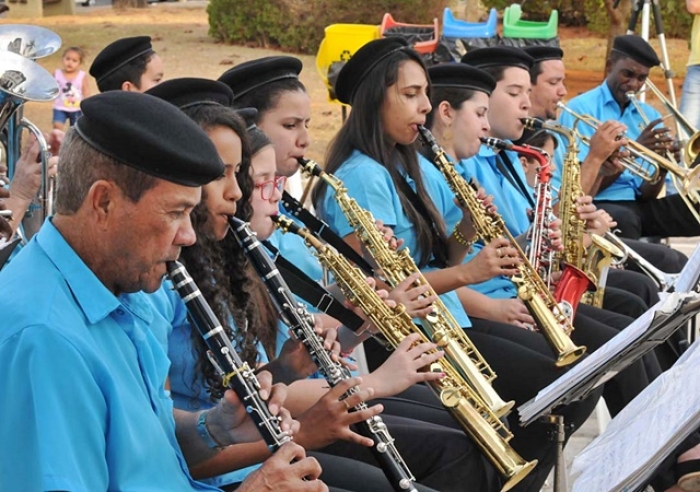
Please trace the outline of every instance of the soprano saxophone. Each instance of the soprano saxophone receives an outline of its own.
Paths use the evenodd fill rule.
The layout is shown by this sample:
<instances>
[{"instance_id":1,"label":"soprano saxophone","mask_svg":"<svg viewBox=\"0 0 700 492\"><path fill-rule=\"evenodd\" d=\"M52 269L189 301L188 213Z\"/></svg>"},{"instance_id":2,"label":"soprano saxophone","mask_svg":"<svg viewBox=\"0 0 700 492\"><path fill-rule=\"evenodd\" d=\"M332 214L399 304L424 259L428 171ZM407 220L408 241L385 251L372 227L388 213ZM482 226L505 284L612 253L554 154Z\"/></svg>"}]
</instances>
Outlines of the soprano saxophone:
<instances>
[{"instance_id":1,"label":"soprano saxophone","mask_svg":"<svg viewBox=\"0 0 700 492\"><path fill-rule=\"evenodd\" d=\"M428 130L421 127L421 136L429 144L434 155L434 161L446 180L448 185L462 206L470 211L473 225L477 234L486 244L498 238L506 238L517 252L522 261L518 268L518 274L510 278L516 287L518 296L525 304L532 315L537 321L540 329L557 355L556 365L559 367L569 365L585 353L586 347L576 346L571 340L569 336L573 328L568 318L563 312L544 283L528 260L526 256L506 227L501 215L489 213L483 203L478 199L476 190L459 174L442 149ZM502 141L490 138L486 140L487 145L495 146Z\"/></svg>"},{"instance_id":2,"label":"soprano saxophone","mask_svg":"<svg viewBox=\"0 0 700 492\"><path fill-rule=\"evenodd\" d=\"M486 406L499 417L505 415L512 409L514 401L504 402L493 388L491 382L496 376L490 367L467 336L462 328L431 287L426 295L436 295L433 312L421 319L421 325L427 336L443 350L454 366L458 368ZM389 246L375 226L375 220L370 212L360 207L356 201L348 196L347 190L339 179L325 172L314 161L300 160L303 171L310 175L320 177L335 191L334 196L342 211L357 236L364 245L380 268L388 284L394 287L412 274L421 272L410 255L408 247L396 252ZM422 273L417 281L417 285L429 285Z\"/></svg>"},{"instance_id":3,"label":"soprano saxophone","mask_svg":"<svg viewBox=\"0 0 700 492\"><path fill-rule=\"evenodd\" d=\"M450 414L454 417L477 444L498 471L508 479L501 490L508 491L524 478L537 464L536 460L527 462L508 444L512 435L490 409L484 405L481 399L465 381L460 373L444 358L430 365L427 370L445 373L445 378L427 383ZM402 340L413 333L418 333L422 338L414 344L429 342L427 338L416 326L402 304L391 309L365 280L365 275L332 247L323 243L308 230L299 226L287 217L277 216L274 220L281 231L295 233L304 238L306 244L311 248L321 264L333 274L335 282L348 300L361 309L374 324L392 348L396 348Z\"/></svg>"},{"instance_id":4,"label":"soprano saxophone","mask_svg":"<svg viewBox=\"0 0 700 492\"><path fill-rule=\"evenodd\" d=\"M592 244L587 251L582 243L585 231L585 221L579 218L576 212L577 205L576 200L584 195L580 182L580 166L577 160L578 148L573 131L552 122L547 122L534 118L524 118L523 122L526 127L534 129L545 129L561 135L567 141L567 150L562 169L562 180L559 196L559 212L562 223L562 240L564 247L564 251L560 258L566 265L570 265L586 273L597 288L583 295L582 301L600 307L603 300L608 271L611 265L624 256L624 252L612 243L601 236L596 234L589 234Z\"/></svg>"},{"instance_id":5,"label":"soprano saxophone","mask_svg":"<svg viewBox=\"0 0 700 492\"><path fill-rule=\"evenodd\" d=\"M265 284L282 320L287 324L295 337L303 343L310 356L332 388L351 377L350 371L339 363L333 360L330 353L323 346L323 340L315 333L313 318L307 311L304 305L296 301L290 289L272 260L263 249L263 247L245 222L235 217L229 217L229 223L235 237L256 271ZM372 452L385 474L395 492L417 492L413 484L415 479L403 458L396 448L394 440L380 416L375 416L357 424L358 433L373 440ZM352 411L361 411L369 408L362 402L352 408ZM357 387L352 387L341 399L345 398L360 391Z\"/></svg>"}]
</instances>

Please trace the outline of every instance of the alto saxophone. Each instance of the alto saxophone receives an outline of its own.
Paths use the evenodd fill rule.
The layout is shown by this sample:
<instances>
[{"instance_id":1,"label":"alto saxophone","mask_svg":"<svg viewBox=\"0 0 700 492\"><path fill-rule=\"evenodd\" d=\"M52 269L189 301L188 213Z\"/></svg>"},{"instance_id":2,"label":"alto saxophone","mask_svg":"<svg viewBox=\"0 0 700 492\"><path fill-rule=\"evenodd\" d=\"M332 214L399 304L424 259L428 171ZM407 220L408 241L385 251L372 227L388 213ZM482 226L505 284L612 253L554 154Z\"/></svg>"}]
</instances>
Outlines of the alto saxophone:
<instances>
[{"instance_id":1,"label":"alto saxophone","mask_svg":"<svg viewBox=\"0 0 700 492\"><path fill-rule=\"evenodd\" d=\"M551 160L550 156L540 149L525 145L521 146L513 145L512 149L520 154L530 155L535 157L540 163L537 173L535 190L536 200L532 229L532 238L530 242L529 260L541 278L547 282L548 289L553 272L559 271L560 258L556 251L550 247L544 236L545 232L549 230L549 225L553 215L551 181L552 173ZM573 322L578 305L585 293L590 290L595 290L595 284L585 272L571 264L565 264L562 274L553 293L555 299L569 319ZM574 214L573 218L578 219Z\"/></svg>"},{"instance_id":2,"label":"alto saxophone","mask_svg":"<svg viewBox=\"0 0 700 492\"><path fill-rule=\"evenodd\" d=\"M464 380L459 372L444 358L430 365L429 371L445 373L445 378L427 383L448 411L460 424L481 449L494 466L507 480L503 487L503 491L509 490L524 478L537 464L536 459L527 463L508 443L512 436L499 419L488 407L484 406L482 400ZM308 247L312 248L320 263L333 274L335 282L349 301L361 309L374 324L392 348L396 348L405 337L417 332L422 337L415 345L429 341L425 335L417 328L403 306L389 307L366 281L363 273L329 245L324 244L307 229L299 226L290 219L282 216L276 216L274 220L281 231L295 233L303 238Z\"/></svg>"},{"instance_id":3,"label":"alto saxophone","mask_svg":"<svg viewBox=\"0 0 700 492\"><path fill-rule=\"evenodd\" d=\"M574 329L568 318L555 301L547 287L532 266L524 253L506 227L502 217L497 214L490 214L477 196L477 192L456 170L430 132L421 127L421 135L430 146L434 156L434 162L443 175L451 189L462 206L470 211L473 225L477 234L486 244L500 237L507 239L516 250L522 262L518 267L518 274L510 278L516 287L518 296L525 304L532 315L537 321L541 331L557 355L556 366L561 367L571 364L585 353L586 347L574 345L568 334ZM484 143L494 146L504 141L488 138Z\"/></svg>"},{"instance_id":4,"label":"alto saxophone","mask_svg":"<svg viewBox=\"0 0 700 492\"><path fill-rule=\"evenodd\" d=\"M433 311L420 321L427 336L443 350L448 358L459 370L488 408L499 417L505 415L512 409L514 401L504 402L493 388L491 382L496 376L490 367L469 339L462 328L437 295ZM334 197L353 230L380 268L388 284L394 287L413 273L421 273L406 247L398 252L389 247L383 236L377 229L372 214L358 205L356 201L348 196L347 190L339 179L323 171L316 162L308 160L300 160L303 172L323 179L334 191ZM416 283L420 285L429 285L422 273ZM435 295L434 289L430 288L426 295Z\"/></svg>"},{"instance_id":5,"label":"alto saxophone","mask_svg":"<svg viewBox=\"0 0 700 492\"><path fill-rule=\"evenodd\" d=\"M547 122L534 118L526 118L522 120L526 127L533 129L544 129L561 135L567 141L567 149L563 165L561 186L559 194L559 212L562 223L562 242L564 246L564 250L559 259L563 261L565 265L569 265L585 272L596 287L594 291L583 294L582 301L601 308L603 299L609 267L620 258L624 258L624 252L619 248L598 234L589 234L592 244L588 250L584 249L583 240L585 229L585 221L579 218L576 212L577 205L576 200L584 195L580 182L580 166L577 160L578 148L573 132L555 123Z\"/></svg>"}]
</instances>

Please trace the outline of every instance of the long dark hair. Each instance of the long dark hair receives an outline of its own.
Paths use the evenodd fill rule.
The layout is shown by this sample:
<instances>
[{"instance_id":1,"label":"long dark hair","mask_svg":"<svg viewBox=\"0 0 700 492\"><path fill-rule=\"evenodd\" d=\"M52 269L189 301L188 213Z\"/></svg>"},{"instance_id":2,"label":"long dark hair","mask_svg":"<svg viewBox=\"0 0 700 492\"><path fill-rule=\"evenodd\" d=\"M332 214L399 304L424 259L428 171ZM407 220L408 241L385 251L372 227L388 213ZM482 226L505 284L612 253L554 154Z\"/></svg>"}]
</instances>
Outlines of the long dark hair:
<instances>
[{"instance_id":1,"label":"long dark hair","mask_svg":"<svg viewBox=\"0 0 700 492\"><path fill-rule=\"evenodd\" d=\"M419 252L419 266L426 266L433 256L437 263L444 267L447 256L447 239L444 223L434 204L428 195L421 174L414 145L389 144L381 121L376 112L384 102L388 88L396 83L400 66L407 61L414 61L420 65L429 79L425 65L419 55L411 50L399 50L378 63L359 85L353 97L354 104L347 120L331 143L326 160L326 172L333 173L348 159L354 150L358 150L376 161L387 169L397 190L402 207L415 228ZM402 167L416 184L416 195L423 206L416 208L404 191L406 185L400 171ZM317 210L322 214L323 200L328 186L321 180L313 191L312 198ZM419 211L421 207L425 210L427 217Z\"/></svg>"},{"instance_id":2,"label":"long dark hair","mask_svg":"<svg viewBox=\"0 0 700 492\"><path fill-rule=\"evenodd\" d=\"M203 199L194 209L192 215L193 226L197 234L197 242L192 246L182 249L181 259L211 306L227 334L234 341L241 358L254 365L258 358L257 345L259 338L267 332L261 325L257 307L252 301L249 286L251 282L247 259L231 233L220 241L205 232L208 215L204 199L206 195L203 189ZM206 131L219 127L230 128L242 141L242 159L240 169L236 176L243 196L237 203L237 215L248 221L252 213L250 198L254 188L250 170L251 153L244 122L233 110L220 105L202 104L185 109L185 113ZM220 378L206 356L206 347L197 331L192 332L192 342L197 361L195 374L202 374L207 388L214 402L222 397L224 390Z\"/></svg>"}]
</instances>

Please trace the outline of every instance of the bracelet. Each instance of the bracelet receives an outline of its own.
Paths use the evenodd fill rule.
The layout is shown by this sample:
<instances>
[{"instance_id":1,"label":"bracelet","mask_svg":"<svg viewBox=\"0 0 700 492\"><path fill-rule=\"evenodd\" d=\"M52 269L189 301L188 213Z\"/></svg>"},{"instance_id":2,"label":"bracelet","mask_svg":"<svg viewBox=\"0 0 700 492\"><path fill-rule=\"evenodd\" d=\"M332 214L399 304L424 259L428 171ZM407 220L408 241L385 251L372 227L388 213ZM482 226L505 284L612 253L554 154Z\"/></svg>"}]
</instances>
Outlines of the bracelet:
<instances>
[{"instance_id":1,"label":"bracelet","mask_svg":"<svg viewBox=\"0 0 700 492\"><path fill-rule=\"evenodd\" d=\"M197 425L197 431L204 441L209 448L216 449L223 449L227 446L220 444L210 433L206 421L209 410L205 410L199 414Z\"/></svg>"},{"instance_id":2,"label":"bracelet","mask_svg":"<svg viewBox=\"0 0 700 492\"><path fill-rule=\"evenodd\" d=\"M476 236L471 240L467 240L458 229L459 223L454 226L453 234L455 238L458 243L466 248L468 253L471 253L473 248L472 249L473 244L478 240Z\"/></svg>"}]
</instances>

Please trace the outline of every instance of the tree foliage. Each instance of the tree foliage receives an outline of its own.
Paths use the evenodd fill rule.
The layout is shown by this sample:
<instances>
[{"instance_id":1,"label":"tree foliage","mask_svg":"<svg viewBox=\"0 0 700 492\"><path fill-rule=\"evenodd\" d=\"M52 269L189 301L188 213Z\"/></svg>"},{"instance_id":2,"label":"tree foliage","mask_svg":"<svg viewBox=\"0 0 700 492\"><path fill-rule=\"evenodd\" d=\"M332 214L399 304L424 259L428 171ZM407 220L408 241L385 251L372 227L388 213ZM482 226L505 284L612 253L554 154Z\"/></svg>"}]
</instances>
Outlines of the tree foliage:
<instances>
[{"instance_id":1,"label":"tree foliage","mask_svg":"<svg viewBox=\"0 0 700 492\"><path fill-rule=\"evenodd\" d=\"M210 0L207 10L209 15L210 35L224 42L245 44L253 46L277 47L296 52L312 53L316 51L324 35L324 28L331 24L343 23L380 24L384 14L389 11L398 22L429 24L434 17L441 17L444 7L448 5L449 0L384 0L362 1L332 0Z\"/></svg>"}]
</instances>

